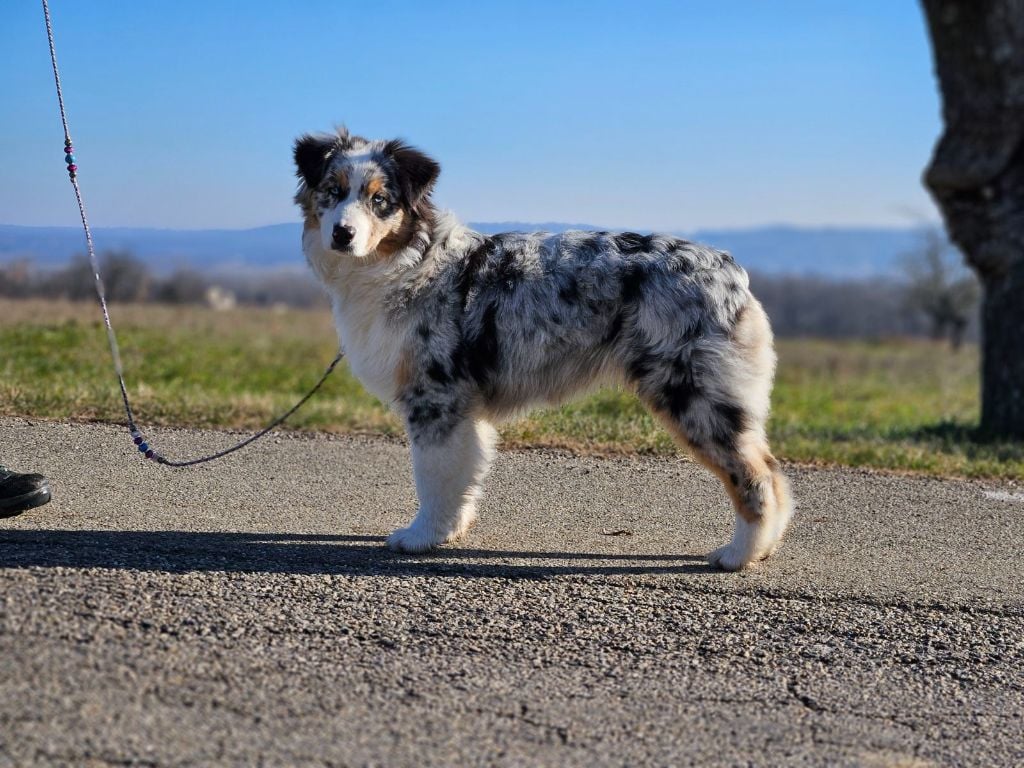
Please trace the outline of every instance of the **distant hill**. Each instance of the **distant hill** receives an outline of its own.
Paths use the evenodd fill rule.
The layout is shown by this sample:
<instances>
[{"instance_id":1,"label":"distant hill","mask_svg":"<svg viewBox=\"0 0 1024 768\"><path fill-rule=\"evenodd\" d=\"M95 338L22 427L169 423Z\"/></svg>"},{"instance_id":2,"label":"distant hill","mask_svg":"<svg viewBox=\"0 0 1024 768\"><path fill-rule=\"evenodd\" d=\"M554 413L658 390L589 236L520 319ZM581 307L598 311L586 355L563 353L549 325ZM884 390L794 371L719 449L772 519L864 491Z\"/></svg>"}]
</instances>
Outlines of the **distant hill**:
<instances>
[{"instance_id":1,"label":"distant hill","mask_svg":"<svg viewBox=\"0 0 1024 768\"><path fill-rule=\"evenodd\" d=\"M922 247L925 231L919 227L897 228L842 228L838 227L804 228L785 226L745 229L709 230L694 232L693 239L730 252L747 270L775 275L790 274L842 278L857 278L900 275L902 256Z\"/></svg>"},{"instance_id":2,"label":"distant hill","mask_svg":"<svg viewBox=\"0 0 1024 768\"><path fill-rule=\"evenodd\" d=\"M147 228L97 228L93 230L93 239L98 251L127 250L158 272L186 266L202 270L235 267L261 268L304 267L305 263L300 244L301 225L290 223L248 229L200 230L178 230ZM0 261L9 261L19 258L30 258L38 266L59 266L67 262L73 255L85 252L83 231L77 227L25 227L0 224Z\"/></svg>"},{"instance_id":3,"label":"distant hill","mask_svg":"<svg viewBox=\"0 0 1024 768\"><path fill-rule=\"evenodd\" d=\"M776 275L786 274L811 275L832 278L858 278L899 274L900 256L921 246L921 228L889 228L769 226L744 229L699 230L691 233L671 233L730 251L748 270ZM182 266L207 271L229 269L306 269L300 246L301 224L289 223L239 230L179 230L132 228L97 228L93 233L98 250L128 250L159 274ZM85 252L82 230L72 227L26 227L0 224L0 263L27 258L40 267L53 267L65 264L73 255ZM599 230L608 228L583 224L510 222L470 223L481 232L545 230L555 232L571 229Z\"/></svg>"}]
</instances>

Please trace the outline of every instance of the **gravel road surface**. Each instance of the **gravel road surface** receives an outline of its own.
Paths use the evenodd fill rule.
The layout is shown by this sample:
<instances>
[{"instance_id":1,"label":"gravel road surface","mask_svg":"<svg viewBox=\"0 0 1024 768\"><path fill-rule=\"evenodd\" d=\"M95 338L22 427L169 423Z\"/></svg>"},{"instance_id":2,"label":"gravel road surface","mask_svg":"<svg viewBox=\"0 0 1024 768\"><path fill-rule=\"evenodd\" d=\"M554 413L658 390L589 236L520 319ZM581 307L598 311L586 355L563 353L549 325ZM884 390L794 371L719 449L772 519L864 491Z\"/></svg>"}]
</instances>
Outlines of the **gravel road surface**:
<instances>
[{"instance_id":1,"label":"gravel road surface","mask_svg":"<svg viewBox=\"0 0 1024 768\"><path fill-rule=\"evenodd\" d=\"M585 458L542 450L500 454L477 525L465 540L429 556L399 556L383 548L385 534L408 521L416 505L405 445L372 437L276 436L222 462L192 470L170 470L139 460L121 429L0 418L0 461L51 476L54 502L0 523L0 765L587 766L1019 766L1024 761L1024 489L1013 485L789 467L799 508L791 534L776 558L740 575L711 571L702 556L729 537L732 515L724 493L706 471L683 459ZM225 446L237 436L214 432L152 430L153 442L168 456L188 456Z\"/></svg>"}]
</instances>

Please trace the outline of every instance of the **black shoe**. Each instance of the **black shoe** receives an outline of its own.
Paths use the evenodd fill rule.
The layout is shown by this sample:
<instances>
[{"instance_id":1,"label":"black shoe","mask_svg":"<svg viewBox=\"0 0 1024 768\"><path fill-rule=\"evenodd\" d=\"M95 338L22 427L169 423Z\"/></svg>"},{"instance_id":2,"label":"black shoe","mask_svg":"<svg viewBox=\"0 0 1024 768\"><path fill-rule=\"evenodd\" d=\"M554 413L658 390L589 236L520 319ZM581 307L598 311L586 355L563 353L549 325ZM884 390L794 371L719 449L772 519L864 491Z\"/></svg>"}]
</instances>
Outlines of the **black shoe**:
<instances>
[{"instance_id":1,"label":"black shoe","mask_svg":"<svg viewBox=\"0 0 1024 768\"><path fill-rule=\"evenodd\" d=\"M25 474L15 473L0 464L0 518L11 517L29 509L43 505L50 501L51 493L47 479L39 474Z\"/></svg>"}]
</instances>

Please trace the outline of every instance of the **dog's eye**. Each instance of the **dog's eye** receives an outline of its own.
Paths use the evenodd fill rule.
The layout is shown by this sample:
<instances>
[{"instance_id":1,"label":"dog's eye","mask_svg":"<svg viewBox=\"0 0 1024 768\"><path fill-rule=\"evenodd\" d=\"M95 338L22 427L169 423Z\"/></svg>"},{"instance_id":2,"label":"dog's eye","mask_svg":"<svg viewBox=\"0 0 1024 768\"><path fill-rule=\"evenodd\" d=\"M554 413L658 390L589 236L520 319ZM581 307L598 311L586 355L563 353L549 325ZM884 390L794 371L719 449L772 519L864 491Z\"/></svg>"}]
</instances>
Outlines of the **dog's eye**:
<instances>
[{"instance_id":1,"label":"dog's eye","mask_svg":"<svg viewBox=\"0 0 1024 768\"><path fill-rule=\"evenodd\" d=\"M335 185L328 189L328 193L333 196L340 198L341 196L341 190L339 186Z\"/></svg>"},{"instance_id":2,"label":"dog's eye","mask_svg":"<svg viewBox=\"0 0 1024 768\"><path fill-rule=\"evenodd\" d=\"M380 193L375 193L371 199L372 203L378 206L385 206L388 201L387 197Z\"/></svg>"}]
</instances>

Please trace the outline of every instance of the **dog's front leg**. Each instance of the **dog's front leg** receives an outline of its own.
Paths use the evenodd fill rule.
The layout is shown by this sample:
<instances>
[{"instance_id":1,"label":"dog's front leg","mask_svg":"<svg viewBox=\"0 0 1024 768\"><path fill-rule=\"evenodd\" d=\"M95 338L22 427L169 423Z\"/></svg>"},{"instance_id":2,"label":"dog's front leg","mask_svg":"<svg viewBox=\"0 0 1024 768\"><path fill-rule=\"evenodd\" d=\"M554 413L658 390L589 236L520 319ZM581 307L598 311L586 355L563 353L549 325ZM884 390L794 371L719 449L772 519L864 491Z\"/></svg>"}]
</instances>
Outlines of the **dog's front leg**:
<instances>
[{"instance_id":1,"label":"dog's front leg","mask_svg":"<svg viewBox=\"0 0 1024 768\"><path fill-rule=\"evenodd\" d=\"M407 552L422 552L459 537L472 525L476 516L476 506L483 482L494 456L496 433L490 423L464 418L449 430L415 428L410 424L414 477L420 505L417 515L409 526L394 531L388 539L388 545L393 550Z\"/></svg>"}]
</instances>

